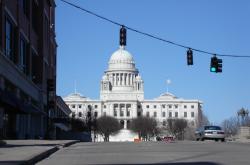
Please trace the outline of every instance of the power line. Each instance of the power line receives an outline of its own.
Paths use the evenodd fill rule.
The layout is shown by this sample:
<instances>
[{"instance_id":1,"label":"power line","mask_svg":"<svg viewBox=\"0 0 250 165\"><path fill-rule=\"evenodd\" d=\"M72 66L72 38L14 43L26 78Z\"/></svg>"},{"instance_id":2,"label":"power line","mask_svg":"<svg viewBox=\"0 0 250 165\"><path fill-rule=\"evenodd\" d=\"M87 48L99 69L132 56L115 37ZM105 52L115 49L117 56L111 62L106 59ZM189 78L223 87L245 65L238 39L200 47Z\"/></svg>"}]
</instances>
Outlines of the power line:
<instances>
[{"instance_id":1,"label":"power line","mask_svg":"<svg viewBox=\"0 0 250 165\"><path fill-rule=\"evenodd\" d=\"M71 6L87 13L94 16L111 23L118 26L122 26L130 30L143 35L166 43L174 45L180 47L193 50L194 51L206 54L219 56L228 57L245 58L250 58L250 56L245 55L241 55L225 54L220 54L212 52L210 52L199 49L194 48L187 46L171 41L164 39L160 37L156 36L155 35L144 32L141 31L127 26L112 20L97 14L89 10L83 8L77 5L72 3L65 0L59 0Z\"/></svg>"}]
</instances>

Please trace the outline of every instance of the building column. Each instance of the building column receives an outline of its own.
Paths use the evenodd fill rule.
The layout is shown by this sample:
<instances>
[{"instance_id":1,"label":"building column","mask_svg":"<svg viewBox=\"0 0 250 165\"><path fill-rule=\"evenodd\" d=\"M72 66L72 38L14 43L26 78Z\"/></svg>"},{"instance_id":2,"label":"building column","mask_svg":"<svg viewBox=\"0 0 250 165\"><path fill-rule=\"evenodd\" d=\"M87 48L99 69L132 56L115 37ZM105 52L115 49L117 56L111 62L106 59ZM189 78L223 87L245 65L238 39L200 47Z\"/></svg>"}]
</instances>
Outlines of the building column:
<instances>
[{"instance_id":1,"label":"building column","mask_svg":"<svg viewBox=\"0 0 250 165\"><path fill-rule=\"evenodd\" d=\"M117 104L117 116L119 119L120 115L120 104Z\"/></svg>"},{"instance_id":2,"label":"building column","mask_svg":"<svg viewBox=\"0 0 250 165\"><path fill-rule=\"evenodd\" d=\"M124 129L127 129L127 120L124 120Z\"/></svg>"}]
</instances>

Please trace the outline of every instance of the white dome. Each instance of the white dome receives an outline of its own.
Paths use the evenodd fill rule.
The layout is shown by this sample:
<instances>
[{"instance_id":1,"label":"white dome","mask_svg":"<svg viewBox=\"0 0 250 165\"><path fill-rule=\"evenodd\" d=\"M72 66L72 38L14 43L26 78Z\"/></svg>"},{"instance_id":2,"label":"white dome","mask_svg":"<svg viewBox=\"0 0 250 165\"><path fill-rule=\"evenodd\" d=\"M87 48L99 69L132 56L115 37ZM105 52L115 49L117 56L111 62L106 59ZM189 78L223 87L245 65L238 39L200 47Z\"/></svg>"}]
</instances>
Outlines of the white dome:
<instances>
[{"instance_id":1,"label":"white dome","mask_svg":"<svg viewBox=\"0 0 250 165\"><path fill-rule=\"evenodd\" d=\"M109 70L135 70L135 63L132 55L127 51L125 49L122 45L118 50L114 52L110 58L109 63Z\"/></svg>"}]
</instances>

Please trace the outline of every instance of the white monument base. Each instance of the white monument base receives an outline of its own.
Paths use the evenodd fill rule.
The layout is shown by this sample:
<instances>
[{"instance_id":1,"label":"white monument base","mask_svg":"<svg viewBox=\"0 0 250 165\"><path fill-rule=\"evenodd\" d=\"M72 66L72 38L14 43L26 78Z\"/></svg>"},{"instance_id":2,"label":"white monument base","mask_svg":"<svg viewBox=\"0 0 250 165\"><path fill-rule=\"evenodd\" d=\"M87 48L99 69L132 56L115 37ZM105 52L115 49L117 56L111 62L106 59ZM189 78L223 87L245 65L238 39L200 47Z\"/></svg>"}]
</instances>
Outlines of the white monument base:
<instances>
[{"instance_id":1,"label":"white monument base","mask_svg":"<svg viewBox=\"0 0 250 165\"><path fill-rule=\"evenodd\" d=\"M138 134L131 131L127 129L123 129L119 131L118 134L111 136L110 135L109 141L112 142L121 142L130 141L134 141L135 138L138 138Z\"/></svg>"}]
</instances>

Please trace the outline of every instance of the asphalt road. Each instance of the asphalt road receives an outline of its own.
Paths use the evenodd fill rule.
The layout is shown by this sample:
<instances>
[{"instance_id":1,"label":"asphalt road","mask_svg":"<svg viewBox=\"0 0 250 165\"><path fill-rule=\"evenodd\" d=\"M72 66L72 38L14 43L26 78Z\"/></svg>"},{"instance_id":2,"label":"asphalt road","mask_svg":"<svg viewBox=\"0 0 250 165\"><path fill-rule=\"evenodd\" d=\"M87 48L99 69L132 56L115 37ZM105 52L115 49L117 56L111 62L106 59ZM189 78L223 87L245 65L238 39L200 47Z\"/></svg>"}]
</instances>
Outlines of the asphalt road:
<instances>
[{"instance_id":1,"label":"asphalt road","mask_svg":"<svg viewBox=\"0 0 250 165\"><path fill-rule=\"evenodd\" d=\"M250 165L250 143L217 142L211 141L200 142L190 141L185 141L181 142L168 143L164 142L151 142L131 143L127 142L105 143L78 143L66 148L61 149L43 161L38 163L40 165L51 165L56 164L65 165L96 164L156 164L179 165L181 164L188 165Z\"/></svg>"}]
</instances>

